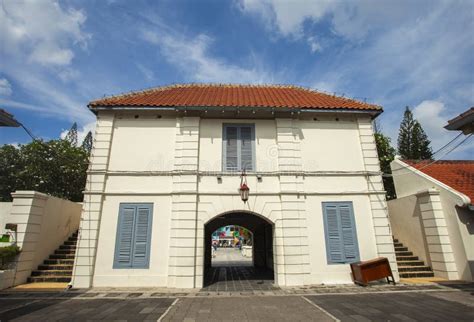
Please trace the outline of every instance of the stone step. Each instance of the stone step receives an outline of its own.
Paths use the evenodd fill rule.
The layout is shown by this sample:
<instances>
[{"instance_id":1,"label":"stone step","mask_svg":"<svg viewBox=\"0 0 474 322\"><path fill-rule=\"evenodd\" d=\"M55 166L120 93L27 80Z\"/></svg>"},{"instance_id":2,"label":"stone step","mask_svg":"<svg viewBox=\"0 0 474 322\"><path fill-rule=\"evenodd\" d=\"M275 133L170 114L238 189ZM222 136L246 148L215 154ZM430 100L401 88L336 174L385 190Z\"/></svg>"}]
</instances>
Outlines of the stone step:
<instances>
[{"instance_id":1,"label":"stone step","mask_svg":"<svg viewBox=\"0 0 474 322\"><path fill-rule=\"evenodd\" d=\"M57 249L56 251L55 249L55 254L61 254L70 255L74 255L75 253L75 249Z\"/></svg>"},{"instance_id":2,"label":"stone step","mask_svg":"<svg viewBox=\"0 0 474 322\"><path fill-rule=\"evenodd\" d=\"M42 276L40 277L46 276L63 277L72 276L72 270L35 270L34 272L33 270L31 276Z\"/></svg>"},{"instance_id":3,"label":"stone step","mask_svg":"<svg viewBox=\"0 0 474 322\"><path fill-rule=\"evenodd\" d=\"M70 259L74 260L75 256L74 254L52 254L51 256L50 254L50 259Z\"/></svg>"},{"instance_id":4,"label":"stone step","mask_svg":"<svg viewBox=\"0 0 474 322\"><path fill-rule=\"evenodd\" d=\"M426 277L434 277L434 273L431 271L418 271L416 272L409 272L411 273L405 272L404 273L400 272L399 274L401 278L407 278Z\"/></svg>"},{"instance_id":5,"label":"stone step","mask_svg":"<svg viewBox=\"0 0 474 322\"><path fill-rule=\"evenodd\" d=\"M54 282L63 283L68 283L71 281L71 277L63 277L45 276L36 276L32 277L29 277L27 280L28 283L34 283L45 282L56 283Z\"/></svg>"},{"instance_id":6,"label":"stone step","mask_svg":"<svg viewBox=\"0 0 474 322\"><path fill-rule=\"evenodd\" d=\"M393 242L396 243L400 242L399 241L398 239L393 238Z\"/></svg>"},{"instance_id":7,"label":"stone step","mask_svg":"<svg viewBox=\"0 0 474 322\"><path fill-rule=\"evenodd\" d=\"M406 261L404 260L398 261L397 259L397 264L399 267L402 266L421 266L425 265L423 261L419 260L410 260Z\"/></svg>"},{"instance_id":8,"label":"stone step","mask_svg":"<svg viewBox=\"0 0 474 322\"><path fill-rule=\"evenodd\" d=\"M418 266L403 266L399 265L398 268L399 272L408 272L406 273L421 271L431 271L431 267L422 265Z\"/></svg>"},{"instance_id":9,"label":"stone step","mask_svg":"<svg viewBox=\"0 0 474 322\"><path fill-rule=\"evenodd\" d=\"M400 256L397 254L396 253L396 258L397 262L400 261L407 261L412 260L417 261L419 260L418 256L408 256L404 255Z\"/></svg>"},{"instance_id":10,"label":"stone step","mask_svg":"<svg viewBox=\"0 0 474 322\"><path fill-rule=\"evenodd\" d=\"M404 243L401 243L397 242L399 243L394 243L394 247L396 248L397 247L404 247L403 244Z\"/></svg>"},{"instance_id":11,"label":"stone step","mask_svg":"<svg viewBox=\"0 0 474 322\"><path fill-rule=\"evenodd\" d=\"M408 247L395 247L395 252L401 252L408 251Z\"/></svg>"},{"instance_id":12,"label":"stone step","mask_svg":"<svg viewBox=\"0 0 474 322\"><path fill-rule=\"evenodd\" d=\"M75 251L76 249L76 245L62 245L58 248L61 250L70 250Z\"/></svg>"},{"instance_id":13,"label":"stone step","mask_svg":"<svg viewBox=\"0 0 474 322\"><path fill-rule=\"evenodd\" d=\"M413 256L413 252L409 251L395 251L395 255L398 257L399 256Z\"/></svg>"},{"instance_id":14,"label":"stone step","mask_svg":"<svg viewBox=\"0 0 474 322\"><path fill-rule=\"evenodd\" d=\"M38 266L38 270L71 270L72 272L73 267L72 262L70 265L58 264L49 264L47 265L43 264Z\"/></svg>"},{"instance_id":15,"label":"stone step","mask_svg":"<svg viewBox=\"0 0 474 322\"><path fill-rule=\"evenodd\" d=\"M44 261L44 265L73 265L74 263L74 259L48 259Z\"/></svg>"},{"instance_id":16,"label":"stone step","mask_svg":"<svg viewBox=\"0 0 474 322\"><path fill-rule=\"evenodd\" d=\"M65 240L64 245L69 246L77 246L77 241L66 241Z\"/></svg>"}]
</instances>

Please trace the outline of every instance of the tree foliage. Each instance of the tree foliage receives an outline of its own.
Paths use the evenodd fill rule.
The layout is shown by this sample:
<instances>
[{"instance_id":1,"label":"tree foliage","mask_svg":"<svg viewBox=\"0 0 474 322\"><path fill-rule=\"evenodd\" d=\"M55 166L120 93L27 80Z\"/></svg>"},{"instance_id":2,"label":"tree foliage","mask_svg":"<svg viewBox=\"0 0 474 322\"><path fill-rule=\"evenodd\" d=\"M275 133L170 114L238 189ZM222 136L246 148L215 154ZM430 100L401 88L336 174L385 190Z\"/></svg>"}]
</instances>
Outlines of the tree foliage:
<instances>
[{"instance_id":1,"label":"tree foliage","mask_svg":"<svg viewBox=\"0 0 474 322\"><path fill-rule=\"evenodd\" d=\"M432 159L432 151L430 146L430 142L420 123L414 118L412 112L407 105L403 119L400 125L398 140L398 152L403 159L416 160Z\"/></svg>"},{"instance_id":2,"label":"tree foliage","mask_svg":"<svg viewBox=\"0 0 474 322\"><path fill-rule=\"evenodd\" d=\"M70 142L72 146L77 146L78 142L77 129L77 124L75 121L66 135L64 139L69 142Z\"/></svg>"},{"instance_id":3,"label":"tree foliage","mask_svg":"<svg viewBox=\"0 0 474 322\"><path fill-rule=\"evenodd\" d=\"M85 186L89 154L84 148L74 145L74 140L66 139L62 140L53 140L45 142L41 140L36 140L30 143L16 147L9 145L0 146L0 201L10 201L11 197L10 193L17 190L35 190L55 196L73 201L83 201L83 196L82 192Z\"/></svg>"},{"instance_id":4,"label":"tree foliage","mask_svg":"<svg viewBox=\"0 0 474 322\"><path fill-rule=\"evenodd\" d=\"M90 155L92 148L93 141L92 137L92 133L93 132L89 131L83 141L81 147Z\"/></svg>"},{"instance_id":5,"label":"tree foliage","mask_svg":"<svg viewBox=\"0 0 474 322\"><path fill-rule=\"evenodd\" d=\"M375 126L375 134L374 134L381 171L385 174L391 174L390 162L394 160L396 151L391 145L391 141L389 137L386 136L380 132L377 126ZM396 194L394 185L392 177L387 177L383 176L383 182L384 188L386 192L386 196L388 200L396 198Z\"/></svg>"}]
</instances>

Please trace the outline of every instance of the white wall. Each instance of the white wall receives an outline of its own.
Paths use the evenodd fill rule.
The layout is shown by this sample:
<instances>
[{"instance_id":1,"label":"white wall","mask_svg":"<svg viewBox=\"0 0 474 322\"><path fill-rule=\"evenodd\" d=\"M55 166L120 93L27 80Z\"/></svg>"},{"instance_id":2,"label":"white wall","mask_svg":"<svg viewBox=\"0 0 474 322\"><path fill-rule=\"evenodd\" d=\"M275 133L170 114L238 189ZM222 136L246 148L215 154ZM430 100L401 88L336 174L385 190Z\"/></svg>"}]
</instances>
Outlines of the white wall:
<instances>
[{"instance_id":1,"label":"white wall","mask_svg":"<svg viewBox=\"0 0 474 322\"><path fill-rule=\"evenodd\" d=\"M0 202L0 234L2 234L6 231L5 228L5 224L8 223L9 217L11 210L12 206L12 202Z\"/></svg>"},{"instance_id":2,"label":"white wall","mask_svg":"<svg viewBox=\"0 0 474 322\"><path fill-rule=\"evenodd\" d=\"M456 268L459 275L458 278L466 280L474 280L474 272L473 268L474 264L474 228L474 211L467 209L466 205L471 202L468 197L436 180L412 168L402 169L408 166L400 160L395 160L391 163L392 171L404 174L394 176L394 182L398 198L415 195L424 190L433 189L439 192L442 215L446 223L446 229L449 240L445 241L451 247ZM404 212L402 213L391 214L391 216L404 216L408 215Z\"/></svg>"},{"instance_id":3,"label":"white wall","mask_svg":"<svg viewBox=\"0 0 474 322\"><path fill-rule=\"evenodd\" d=\"M202 286L204 231L204 223L225 212L242 210L254 212L266 218L274 224L275 279L278 285L303 285L321 283L352 283L349 265L327 265L322 209L323 201L353 201L361 259L365 260L379 256L389 256L392 264L394 257L381 178L368 182L365 171L379 171L378 163L369 116L336 115L323 114L304 119L210 119L195 117L172 118L168 117L157 118L156 114L143 112L136 118L132 115L122 114L115 117L110 113L100 112L91 165L83 210L83 224L81 231L85 242L80 241L73 281L75 287L100 286L137 286L198 287ZM119 207L120 202L152 202L154 206L150 269L112 269ZM222 123L254 123L256 134L256 172L263 173L261 180L249 172L250 200L244 205L237 192L240 182L239 174L222 176L218 181L215 172L222 172ZM282 171L298 171L300 175L282 175ZM397 277L396 264L391 265ZM191 171L203 171L199 176ZM191 173L180 173L184 169Z\"/></svg>"},{"instance_id":4,"label":"white wall","mask_svg":"<svg viewBox=\"0 0 474 322\"><path fill-rule=\"evenodd\" d=\"M417 195L408 196L399 198L387 202L390 216L390 221L394 237L398 239L405 246L428 265L431 266L431 260L426 242L426 239Z\"/></svg>"},{"instance_id":5,"label":"white wall","mask_svg":"<svg viewBox=\"0 0 474 322\"><path fill-rule=\"evenodd\" d=\"M18 245L21 250L16 267L15 285L24 283L34 269L46 259L74 232L78 229L79 225L81 210L81 205L70 201L54 197L34 191L17 191L11 194L14 197L9 221L18 225Z\"/></svg>"}]
</instances>

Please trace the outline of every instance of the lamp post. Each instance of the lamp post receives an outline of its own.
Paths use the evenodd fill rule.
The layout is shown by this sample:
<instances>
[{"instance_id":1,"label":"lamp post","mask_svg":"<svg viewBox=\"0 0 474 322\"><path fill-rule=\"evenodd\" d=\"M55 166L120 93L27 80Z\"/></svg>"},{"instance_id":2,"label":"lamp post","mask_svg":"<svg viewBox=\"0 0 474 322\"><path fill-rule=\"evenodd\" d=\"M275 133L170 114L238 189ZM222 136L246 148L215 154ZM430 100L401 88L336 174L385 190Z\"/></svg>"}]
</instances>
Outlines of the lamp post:
<instances>
[{"instance_id":1,"label":"lamp post","mask_svg":"<svg viewBox=\"0 0 474 322\"><path fill-rule=\"evenodd\" d=\"M242 172L241 177L241 181L239 191L239 193L243 202L245 203L248 201L249 195L249 190L250 190L247 184L245 169Z\"/></svg>"}]
</instances>

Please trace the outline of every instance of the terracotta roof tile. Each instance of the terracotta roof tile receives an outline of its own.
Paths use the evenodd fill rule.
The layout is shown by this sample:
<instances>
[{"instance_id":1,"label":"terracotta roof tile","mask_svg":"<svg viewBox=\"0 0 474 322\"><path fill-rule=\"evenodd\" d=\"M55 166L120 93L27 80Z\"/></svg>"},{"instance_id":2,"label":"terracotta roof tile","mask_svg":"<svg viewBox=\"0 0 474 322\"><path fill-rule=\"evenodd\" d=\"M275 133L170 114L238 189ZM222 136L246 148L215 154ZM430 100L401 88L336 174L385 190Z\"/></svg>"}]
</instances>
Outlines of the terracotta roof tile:
<instances>
[{"instance_id":1,"label":"terracotta roof tile","mask_svg":"<svg viewBox=\"0 0 474 322\"><path fill-rule=\"evenodd\" d=\"M351 99L335 96L296 86L276 85L228 85L206 84L185 84L160 87L114 96L107 97L93 101L89 103L89 108L100 107L194 107L198 106L213 107L262 107L314 109L342 109L376 111L381 113L382 107Z\"/></svg>"},{"instance_id":2,"label":"terracotta roof tile","mask_svg":"<svg viewBox=\"0 0 474 322\"><path fill-rule=\"evenodd\" d=\"M468 160L437 161L437 162L426 167L425 167L430 161L423 161L417 162L409 160L404 160L402 161L439 181L464 194L470 198L472 203L474 203L474 161Z\"/></svg>"}]
</instances>

